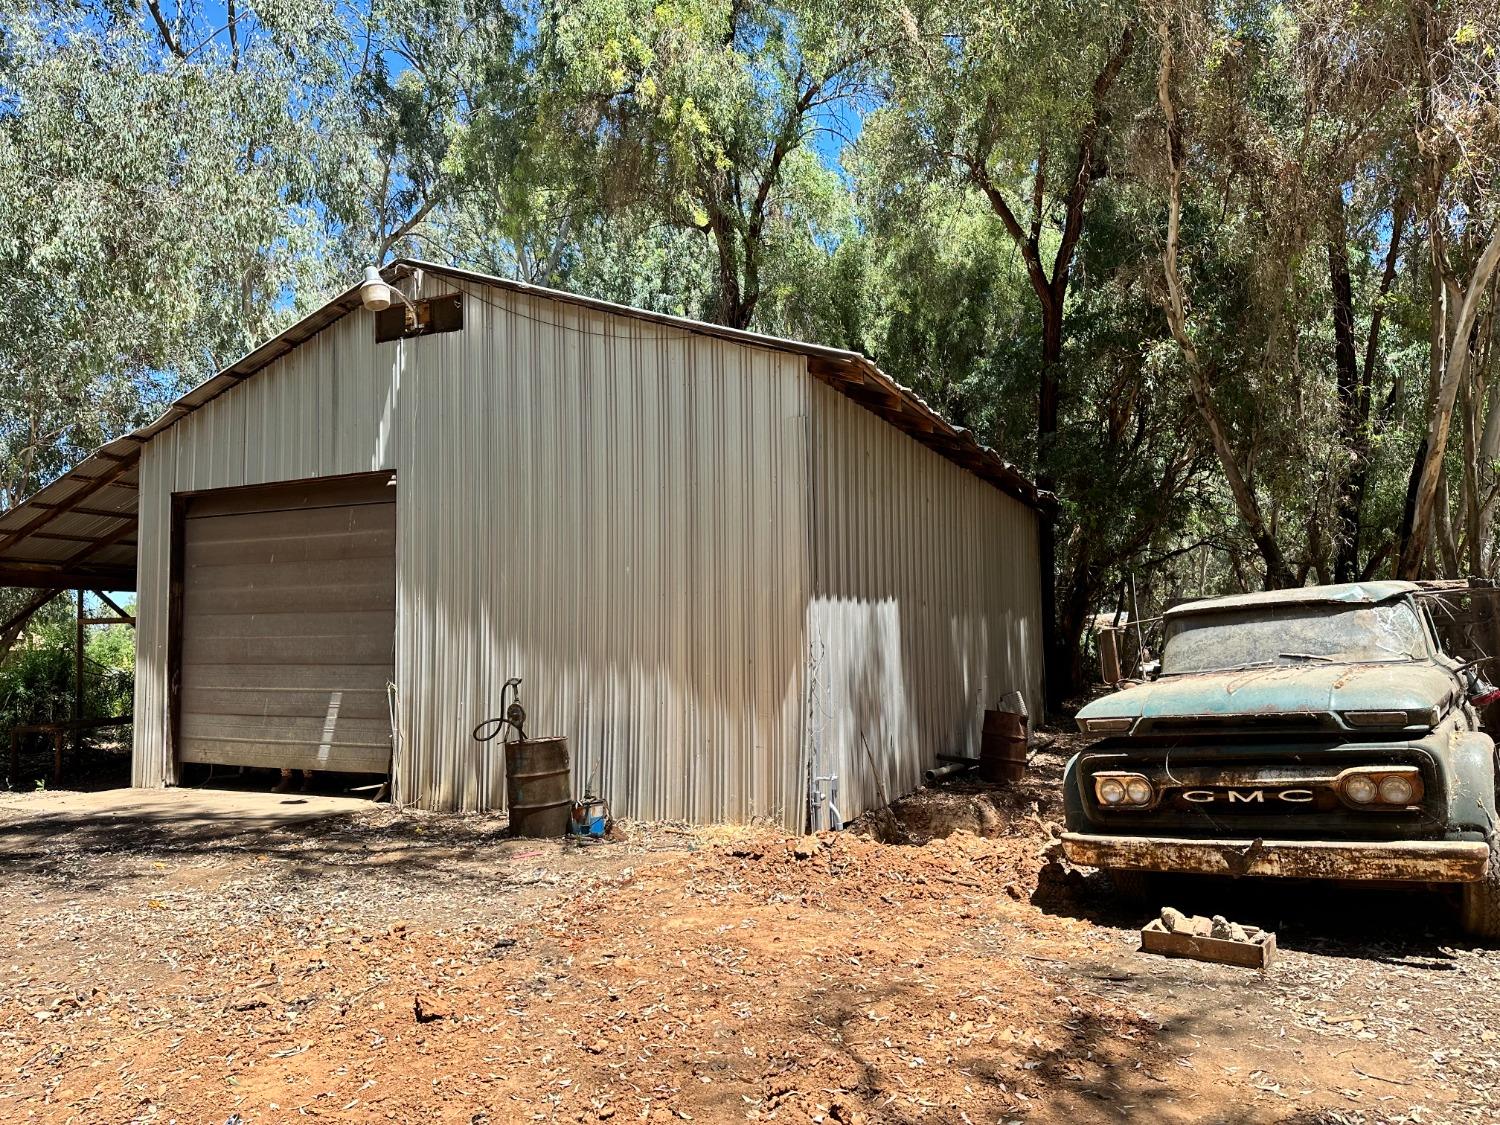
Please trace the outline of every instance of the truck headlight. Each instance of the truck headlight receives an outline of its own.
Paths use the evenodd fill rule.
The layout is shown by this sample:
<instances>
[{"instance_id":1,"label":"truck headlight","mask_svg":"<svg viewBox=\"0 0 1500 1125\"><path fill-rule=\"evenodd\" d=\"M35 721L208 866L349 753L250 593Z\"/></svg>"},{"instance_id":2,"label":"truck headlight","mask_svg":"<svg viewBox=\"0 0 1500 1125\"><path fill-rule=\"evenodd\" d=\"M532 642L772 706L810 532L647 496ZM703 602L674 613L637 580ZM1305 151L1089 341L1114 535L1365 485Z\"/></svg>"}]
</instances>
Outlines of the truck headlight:
<instances>
[{"instance_id":1,"label":"truck headlight","mask_svg":"<svg viewBox=\"0 0 1500 1125\"><path fill-rule=\"evenodd\" d=\"M1418 767L1405 766L1386 767L1369 766L1347 769L1338 776L1335 783L1337 791L1346 804L1361 808L1390 810L1406 808L1420 802L1424 794L1424 787Z\"/></svg>"},{"instance_id":2,"label":"truck headlight","mask_svg":"<svg viewBox=\"0 0 1500 1125\"><path fill-rule=\"evenodd\" d=\"M1381 801L1387 804L1405 806L1411 803L1413 795L1413 788L1411 783L1407 778L1397 775L1384 777L1379 784L1378 790Z\"/></svg>"},{"instance_id":3,"label":"truck headlight","mask_svg":"<svg viewBox=\"0 0 1500 1125\"><path fill-rule=\"evenodd\" d=\"M1156 795L1154 787L1148 778L1141 774L1120 772L1108 772L1094 775L1094 785L1096 798L1102 806L1110 808L1143 808L1153 803Z\"/></svg>"},{"instance_id":4,"label":"truck headlight","mask_svg":"<svg viewBox=\"0 0 1500 1125\"><path fill-rule=\"evenodd\" d=\"M1127 717L1112 717L1110 718L1087 718L1079 721L1080 728L1085 733L1103 734L1110 733L1127 733L1134 727L1135 719Z\"/></svg>"}]
</instances>

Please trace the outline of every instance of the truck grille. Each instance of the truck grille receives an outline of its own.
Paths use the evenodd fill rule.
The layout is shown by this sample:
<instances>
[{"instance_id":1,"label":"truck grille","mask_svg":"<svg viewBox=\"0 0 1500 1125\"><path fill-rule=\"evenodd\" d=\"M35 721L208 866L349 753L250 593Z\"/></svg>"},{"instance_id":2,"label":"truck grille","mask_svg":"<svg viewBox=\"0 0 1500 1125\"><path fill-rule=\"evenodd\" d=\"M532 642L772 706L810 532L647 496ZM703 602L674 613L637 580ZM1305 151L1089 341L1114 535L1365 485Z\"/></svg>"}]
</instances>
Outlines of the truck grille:
<instances>
[{"instance_id":1,"label":"truck grille","mask_svg":"<svg viewBox=\"0 0 1500 1125\"><path fill-rule=\"evenodd\" d=\"M1299 836L1340 836L1377 838L1411 832L1411 824L1436 822L1442 818L1442 788L1429 755L1413 747L1368 747L1346 743L1320 746L1278 747L1247 755L1230 746L1119 748L1119 744L1083 755L1077 773L1090 822L1102 829L1119 832L1213 838L1243 832L1289 833ZM1337 777L1350 766L1417 766L1427 789L1420 808L1401 810L1357 809L1344 804L1334 788ZM1107 808L1097 800L1093 778L1099 772L1142 773L1152 784L1157 796L1153 804L1144 808Z\"/></svg>"},{"instance_id":2,"label":"truck grille","mask_svg":"<svg viewBox=\"0 0 1500 1125\"><path fill-rule=\"evenodd\" d=\"M1299 815L1331 812L1345 807L1335 791L1331 777L1303 781L1248 784L1222 784L1200 783L1185 785L1164 784L1157 788L1161 795L1159 807L1183 814L1231 812L1237 815Z\"/></svg>"},{"instance_id":3,"label":"truck grille","mask_svg":"<svg viewBox=\"0 0 1500 1125\"><path fill-rule=\"evenodd\" d=\"M1149 718L1137 727L1137 734L1213 734L1233 731L1247 734L1317 732L1338 728L1331 716L1308 712L1288 712L1284 713L1262 714L1164 716Z\"/></svg>"}]
</instances>

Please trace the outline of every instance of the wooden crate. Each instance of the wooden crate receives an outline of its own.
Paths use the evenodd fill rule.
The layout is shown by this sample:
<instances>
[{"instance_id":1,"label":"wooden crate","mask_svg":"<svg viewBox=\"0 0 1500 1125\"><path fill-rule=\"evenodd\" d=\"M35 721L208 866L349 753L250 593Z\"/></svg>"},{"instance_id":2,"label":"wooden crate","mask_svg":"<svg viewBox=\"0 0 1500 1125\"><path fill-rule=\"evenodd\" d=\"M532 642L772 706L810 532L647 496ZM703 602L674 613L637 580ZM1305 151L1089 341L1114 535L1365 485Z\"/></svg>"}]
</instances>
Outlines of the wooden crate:
<instances>
[{"instance_id":1,"label":"wooden crate","mask_svg":"<svg viewBox=\"0 0 1500 1125\"><path fill-rule=\"evenodd\" d=\"M1276 948L1275 934L1248 926L1244 928L1251 941L1243 942L1168 931L1159 919L1154 919L1141 930L1142 949L1147 952L1260 969L1266 969L1274 960Z\"/></svg>"}]
</instances>

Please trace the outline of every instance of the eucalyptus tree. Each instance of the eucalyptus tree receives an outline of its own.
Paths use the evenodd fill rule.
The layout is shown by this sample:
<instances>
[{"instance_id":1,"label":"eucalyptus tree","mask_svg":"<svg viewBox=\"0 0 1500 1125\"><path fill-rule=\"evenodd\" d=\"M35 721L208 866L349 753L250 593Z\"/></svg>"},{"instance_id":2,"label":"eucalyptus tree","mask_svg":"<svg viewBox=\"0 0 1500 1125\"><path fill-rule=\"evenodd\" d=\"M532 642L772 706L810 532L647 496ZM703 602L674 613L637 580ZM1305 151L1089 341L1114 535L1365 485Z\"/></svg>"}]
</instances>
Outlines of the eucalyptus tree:
<instances>
[{"instance_id":1,"label":"eucalyptus tree","mask_svg":"<svg viewBox=\"0 0 1500 1125\"><path fill-rule=\"evenodd\" d=\"M958 184L982 199L1022 260L1039 324L1035 369L1035 471L1042 488L1058 488L1055 450L1062 400L1066 392L1066 321L1077 256L1097 184L1109 174L1112 122L1123 107L1128 115L1134 92L1128 69L1139 36L1134 5L1126 2L994 3L989 0L924 0L894 6L891 19L904 33L889 70L888 102L867 122L868 147L890 198L911 190L912 182L935 178ZM1062 669L1071 663L1069 630L1051 630L1055 614L1053 583L1044 581L1044 617L1048 623L1049 693L1055 702L1066 687ZM1048 522L1042 533L1042 569L1050 577L1057 569L1056 529Z\"/></svg>"},{"instance_id":2,"label":"eucalyptus tree","mask_svg":"<svg viewBox=\"0 0 1500 1125\"><path fill-rule=\"evenodd\" d=\"M315 140L291 111L291 92L308 80L275 49L250 57L242 44L238 70L175 35L166 48L157 27L128 19L83 19L75 9L6 3L0 22L0 269L6 280L7 329L0 343L0 502L12 504L90 448L143 419L179 388L245 348L276 320L285 293L317 276L318 219L288 158Z\"/></svg>"},{"instance_id":3,"label":"eucalyptus tree","mask_svg":"<svg viewBox=\"0 0 1500 1125\"><path fill-rule=\"evenodd\" d=\"M838 127L840 109L860 97L882 42L879 24L850 18L848 8L831 0L785 0L757 5L731 0L572 0L544 3L538 25L539 65L546 89L544 110L556 128L591 145L593 173L612 211L642 210L668 227L696 232L712 246L714 266L713 320L738 328L750 326L777 270L808 247L833 241L819 218L835 176L815 148L820 138Z\"/></svg>"},{"instance_id":4,"label":"eucalyptus tree","mask_svg":"<svg viewBox=\"0 0 1500 1125\"><path fill-rule=\"evenodd\" d=\"M1263 0L1226 12L1212 5L1168 0L1151 8L1158 112L1137 130L1136 182L1166 210L1158 229L1161 283L1156 291L1204 432L1209 436L1240 525L1259 555L1265 584L1273 587L1373 573L1394 546L1389 538L1361 555L1362 522L1377 428L1392 423L1403 385L1383 357L1389 307L1411 262L1404 250L1410 206L1404 175L1408 153L1406 74L1402 13L1388 4L1356 9L1320 0ZM1376 383L1388 379L1392 389L1376 412Z\"/></svg>"},{"instance_id":5,"label":"eucalyptus tree","mask_svg":"<svg viewBox=\"0 0 1500 1125\"><path fill-rule=\"evenodd\" d=\"M346 14L342 40L330 40L328 54L341 74L324 92L319 115L333 162L320 169L327 177L322 189L329 215L338 227L342 257L351 263L381 261L396 251L432 255L452 242L445 228L469 200L493 200L512 208L535 176L536 158L529 155L542 139L536 128L536 95L527 43L531 13L520 0L386 0Z\"/></svg>"},{"instance_id":6,"label":"eucalyptus tree","mask_svg":"<svg viewBox=\"0 0 1500 1125\"><path fill-rule=\"evenodd\" d=\"M1460 475L1473 568L1484 574L1492 563L1493 520L1500 495L1494 460L1500 449L1500 394L1485 385L1486 368L1495 360L1495 279L1500 268L1500 178L1500 11L1488 0L1440 4L1430 0L1409 0L1407 14L1415 66L1413 130L1417 148L1416 205L1426 236L1430 277L1429 404L1426 434L1413 474L1411 502L1398 568L1403 577L1423 574L1434 528L1447 522L1446 473L1449 439L1457 404L1465 397L1470 418L1483 414L1486 389L1492 402L1485 422L1488 438L1476 447L1474 421L1466 423ZM1450 570L1458 564L1451 533L1444 534Z\"/></svg>"}]
</instances>

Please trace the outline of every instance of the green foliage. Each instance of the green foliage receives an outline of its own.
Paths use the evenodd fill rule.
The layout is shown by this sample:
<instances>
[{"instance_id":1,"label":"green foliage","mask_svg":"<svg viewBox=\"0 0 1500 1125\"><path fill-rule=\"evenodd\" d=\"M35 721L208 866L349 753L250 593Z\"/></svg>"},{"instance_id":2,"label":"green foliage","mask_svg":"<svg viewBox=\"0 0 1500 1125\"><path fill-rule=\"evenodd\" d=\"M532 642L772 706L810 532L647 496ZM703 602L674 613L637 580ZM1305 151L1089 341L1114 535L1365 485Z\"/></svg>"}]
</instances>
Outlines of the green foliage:
<instances>
[{"instance_id":1,"label":"green foliage","mask_svg":"<svg viewBox=\"0 0 1500 1125\"><path fill-rule=\"evenodd\" d=\"M952 419L1058 488L1058 617L1075 633L1132 572L1149 603L1265 582L1268 539L1296 582L1329 578L1357 525L1356 569L1389 574L1462 287L1493 227L1500 145L1492 2L1202 0L919 0L862 7L819 0L398 0L357 10L313 0L227 10L198 0L152 6L0 2L0 267L7 279L7 331L0 342L0 501L13 501L282 324L371 261L408 251L672 313L864 350ZM1491 425L1500 442L1500 316L1486 294L1444 461L1448 500L1428 570L1495 572L1500 465L1478 452ZM15 699L42 706L57 684L42 625L4 668ZM1181 170L1177 270L1185 296L1180 340L1169 330L1166 249L1174 162ZM1333 263L1347 263L1355 368L1340 363ZM1054 432L1043 430L1043 371L1057 388ZM1227 483L1240 473L1265 537ZM122 642L100 633L98 660L120 662Z\"/></svg>"},{"instance_id":2,"label":"green foliage","mask_svg":"<svg viewBox=\"0 0 1500 1125\"><path fill-rule=\"evenodd\" d=\"M553 130L574 139L573 153L598 177L598 203L615 213L645 213L665 228L694 231L712 248L716 271L712 317L731 326L749 326L762 299L786 301L800 280L824 264L826 249L842 232L848 205L836 177L811 148L835 107L856 97L872 64L872 31L826 0L791 0L774 4L745 4L727 0L601 0L582 2L544 4L538 31L542 116Z\"/></svg>"},{"instance_id":3,"label":"green foliage","mask_svg":"<svg viewBox=\"0 0 1500 1125\"><path fill-rule=\"evenodd\" d=\"M7 328L0 346L0 500L14 502L119 430L142 422L185 384L247 347L273 324L282 294L309 281L306 201L293 190L287 165L307 143L287 109L296 80L269 50L258 68L236 77L206 58L165 66L141 25L114 20L102 28L52 16L46 9L5 0L0 15L0 272L6 279Z\"/></svg>"},{"instance_id":4,"label":"green foliage","mask_svg":"<svg viewBox=\"0 0 1500 1125\"><path fill-rule=\"evenodd\" d=\"M73 716L75 625L65 599L60 599L33 624L0 665L0 732L17 725L71 720ZM131 713L134 678L134 630L126 625L91 627L85 650L85 718L104 718Z\"/></svg>"}]
</instances>

